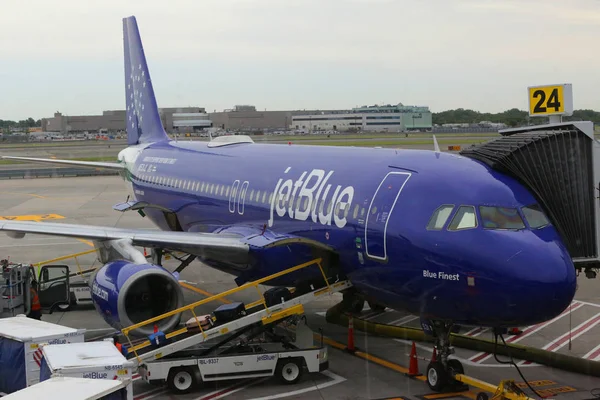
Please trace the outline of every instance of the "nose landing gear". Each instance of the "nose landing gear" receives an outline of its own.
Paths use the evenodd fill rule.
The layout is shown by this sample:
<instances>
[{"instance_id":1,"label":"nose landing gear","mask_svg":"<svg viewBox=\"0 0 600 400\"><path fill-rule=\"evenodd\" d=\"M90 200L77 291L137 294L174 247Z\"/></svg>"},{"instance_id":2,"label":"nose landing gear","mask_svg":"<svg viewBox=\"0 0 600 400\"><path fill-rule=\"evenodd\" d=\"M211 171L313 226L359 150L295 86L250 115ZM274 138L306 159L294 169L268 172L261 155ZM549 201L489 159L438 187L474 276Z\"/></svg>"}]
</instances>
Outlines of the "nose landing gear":
<instances>
[{"instance_id":1,"label":"nose landing gear","mask_svg":"<svg viewBox=\"0 0 600 400\"><path fill-rule=\"evenodd\" d=\"M466 386L454 379L455 374L464 374L464 369L460 361L453 359L449 359L449 356L454 353L454 349L450 345L449 337L452 330L453 324L441 321L431 321L430 323L422 322L425 333L432 335L436 338L435 343L438 356L437 360L430 362L426 370L427 383L432 390L440 392L448 389L457 390L462 390Z\"/></svg>"}]
</instances>

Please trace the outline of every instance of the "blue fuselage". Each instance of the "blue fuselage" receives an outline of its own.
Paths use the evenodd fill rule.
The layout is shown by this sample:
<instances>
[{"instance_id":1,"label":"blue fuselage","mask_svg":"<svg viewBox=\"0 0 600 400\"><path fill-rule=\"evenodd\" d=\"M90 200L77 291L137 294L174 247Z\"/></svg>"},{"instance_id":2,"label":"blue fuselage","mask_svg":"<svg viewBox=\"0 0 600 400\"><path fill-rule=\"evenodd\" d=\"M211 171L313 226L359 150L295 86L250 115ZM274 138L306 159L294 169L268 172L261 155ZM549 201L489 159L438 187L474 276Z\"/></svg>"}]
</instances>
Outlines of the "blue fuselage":
<instances>
[{"instance_id":1,"label":"blue fuselage","mask_svg":"<svg viewBox=\"0 0 600 400\"><path fill-rule=\"evenodd\" d=\"M551 224L533 230L520 210L537 202L527 189L513 179L471 159L456 155L429 151L246 143L212 147L202 142L177 142L171 141L143 146L134 162L128 165L128 176L136 199L172 211L172 216L156 207L143 210L160 229L199 232L227 232L244 236L264 230L319 241L333 248L343 272L360 292L391 308L403 309L427 319L451 320L459 324L485 326L523 326L547 320L561 313L574 298L576 279L572 261L555 228ZM247 279L262 277L311 259L308 251L295 252L290 249L274 249L252 265L237 268L227 263L207 262L212 266ZM489 229L482 221L479 206L492 206L516 209L525 222L524 229ZM473 206L475 222L466 228L448 229L461 206ZM429 228L433 213L443 205L454 206L442 226ZM284 285L293 285L291 281L278 281Z\"/></svg>"}]
</instances>

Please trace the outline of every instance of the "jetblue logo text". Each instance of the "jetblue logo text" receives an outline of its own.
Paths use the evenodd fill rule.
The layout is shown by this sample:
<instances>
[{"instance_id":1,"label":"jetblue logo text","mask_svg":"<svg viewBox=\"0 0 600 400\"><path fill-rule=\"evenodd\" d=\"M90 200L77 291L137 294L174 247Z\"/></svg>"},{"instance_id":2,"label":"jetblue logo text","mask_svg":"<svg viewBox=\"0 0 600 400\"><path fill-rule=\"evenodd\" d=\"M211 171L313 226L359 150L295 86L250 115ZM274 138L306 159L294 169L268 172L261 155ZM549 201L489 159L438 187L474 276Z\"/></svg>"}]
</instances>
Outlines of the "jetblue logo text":
<instances>
[{"instance_id":1,"label":"jetblue logo text","mask_svg":"<svg viewBox=\"0 0 600 400\"><path fill-rule=\"evenodd\" d=\"M280 179L277 183L270 207L270 218L267 225L273 226L275 211L280 218L288 214L290 218L306 222L310 217L313 222L331 226L332 220L338 228L342 228L346 225L345 210L350 208L354 195L354 189L351 185L344 188L339 184L330 195L332 187L328 182L334 172L314 168L310 173L303 171L297 179L291 178L286 180ZM289 167L283 172L287 175L290 171L291 167Z\"/></svg>"},{"instance_id":2,"label":"jetblue logo text","mask_svg":"<svg viewBox=\"0 0 600 400\"><path fill-rule=\"evenodd\" d=\"M96 379L107 379L108 375L107 373L91 372L89 373L83 374L83 378Z\"/></svg>"},{"instance_id":3,"label":"jetblue logo text","mask_svg":"<svg viewBox=\"0 0 600 400\"><path fill-rule=\"evenodd\" d=\"M94 282L92 290L92 293L96 296L106 301L108 301L108 292L105 290L99 287L99 285L95 282Z\"/></svg>"},{"instance_id":4,"label":"jetblue logo text","mask_svg":"<svg viewBox=\"0 0 600 400\"><path fill-rule=\"evenodd\" d=\"M257 356L257 362L264 361L271 361L275 359L275 356L273 355L264 355L260 356Z\"/></svg>"}]
</instances>

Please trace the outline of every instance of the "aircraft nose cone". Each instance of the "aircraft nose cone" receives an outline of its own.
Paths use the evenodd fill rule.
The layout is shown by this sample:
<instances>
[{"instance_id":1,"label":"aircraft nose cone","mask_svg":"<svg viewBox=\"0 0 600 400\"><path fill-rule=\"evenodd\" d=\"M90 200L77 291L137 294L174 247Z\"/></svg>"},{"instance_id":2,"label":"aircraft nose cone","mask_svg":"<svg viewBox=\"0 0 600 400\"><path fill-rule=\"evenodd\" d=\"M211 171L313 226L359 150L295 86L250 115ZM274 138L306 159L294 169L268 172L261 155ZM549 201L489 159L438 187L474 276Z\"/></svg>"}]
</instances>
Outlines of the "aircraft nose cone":
<instances>
[{"instance_id":1,"label":"aircraft nose cone","mask_svg":"<svg viewBox=\"0 0 600 400\"><path fill-rule=\"evenodd\" d=\"M514 255L508 262L517 283L513 289L515 298L512 306L520 308L520 312L524 319L528 319L527 324L537 323L551 319L561 314L569 305L572 301L576 292L577 284L575 269L569 254L561 242L557 241L541 242L539 246L533 246Z\"/></svg>"}]
</instances>

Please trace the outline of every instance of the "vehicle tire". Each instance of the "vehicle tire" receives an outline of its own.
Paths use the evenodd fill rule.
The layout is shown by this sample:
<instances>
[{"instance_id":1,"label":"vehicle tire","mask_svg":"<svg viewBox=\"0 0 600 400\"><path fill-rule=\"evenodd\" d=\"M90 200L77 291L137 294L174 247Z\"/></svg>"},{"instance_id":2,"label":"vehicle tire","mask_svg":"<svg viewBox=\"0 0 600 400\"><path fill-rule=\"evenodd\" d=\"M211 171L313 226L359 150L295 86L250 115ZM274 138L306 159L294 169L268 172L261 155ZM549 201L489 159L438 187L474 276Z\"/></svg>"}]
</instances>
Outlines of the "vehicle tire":
<instances>
[{"instance_id":1,"label":"vehicle tire","mask_svg":"<svg viewBox=\"0 0 600 400\"><path fill-rule=\"evenodd\" d=\"M459 361L455 359L452 359L448 360L447 365L450 377L452 377L456 374L464 374L464 370L463 366L460 361Z\"/></svg>"},{"instance_id":2,"label":"vehicle tire","mask_svg":"<svg viewBox=\"0 0 600 400\"><path fill-rule=\"evenodd\" d=\"M303 373L303 363L299 360L295 358L285 358L279 360L277 365L276 372L277 377L285 384L294 384L298 382L301 378Z\"/></svg>"},{"instance_id":3,"label":"vehicle tire","mask_svg":"<svg viewBox=\"0 0 600 400\"><path fill-rule=\"evenodd\" d=\"M442 363L437 361L431 363L427 366L426 375L428 385L430 389L438 392L443 390L447 383L448 375Z\"/></svg>"},{"instance_id":4,"label":"vehicle tire","mask_svg":"<svg viewBox=\"0 0 600 400\"><path fill-rule=\"evenodd\" d=\"M488 400L489 396L487 394L483 392L479 392L476 397L476 400Z\"/></svg>"},{"instance_id":5,"label":"vehicle tire","mask_svg":"<svg viewBox=\"0 0 600 400\"><path fill-rule=\"evenodd\" d=\"M368 304L371 310L377 312L384 312L386 308L385 306L369 301Z\"/></svg>"},{"instance_id":6,"label":"vehicle tire","mask_svg":"<svg viewBox=\"0 0 600 400\"><path fill-rule=\"evenodd\" d=\"M198 383L198 380L196 372L193 367L177 367L171 369L168 376L167 380L167 384L169 388L173 391L177 393L183 394L188 393L196 387Z\"/></svg>"},{"instance_id":7,"label":"vehicle tire","mask_svg":"<svg viewBox=\"0 0 600 400\"><path fill-rule=\"evenodd\" d=\"M57 305L57 308L62 312L70 311L76 303L76 299L74 294L72 293L70 293L69 303L67 304L65 303Z\"/></svg>"}]
</instances>

